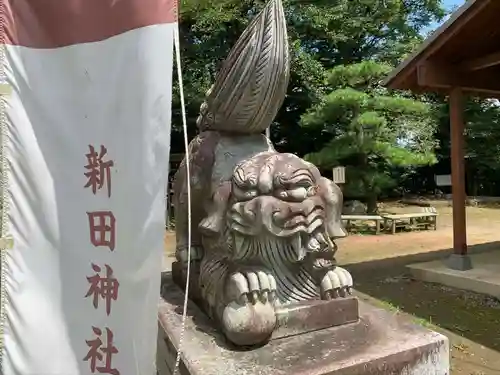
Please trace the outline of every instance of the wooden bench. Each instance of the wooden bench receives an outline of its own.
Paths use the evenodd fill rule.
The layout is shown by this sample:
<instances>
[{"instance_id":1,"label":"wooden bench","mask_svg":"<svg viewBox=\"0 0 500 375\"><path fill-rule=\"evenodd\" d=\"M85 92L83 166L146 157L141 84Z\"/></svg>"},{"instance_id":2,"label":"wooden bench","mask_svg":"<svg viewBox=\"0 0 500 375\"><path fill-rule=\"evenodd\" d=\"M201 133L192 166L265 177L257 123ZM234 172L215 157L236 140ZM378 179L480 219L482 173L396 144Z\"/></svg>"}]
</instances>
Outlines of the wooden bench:
<instances>
[{"instance_id":1,"label":"wooden bench","mask_svg":"<svg viewBox=\"0 0 500 375\"><path fill-rule=\"evenodd\" d=\"M390 226L392 234L395 234L397 228L403 228L412 227L423 228L427 229L432 226L437 231L437 218L438 214L435 212L422 212L420 213L396 214L391 214L381 215L384 221L384 227L388 227L390 222Z\"/></svg>"},{"instance_id":2,"label":"wooden bench","mask_svg":"<svg viewBox=\"0 0 500 375\"><path fill-rule=\"evenodd\" d=\"M375 221L376 229L376 234L380 234L381 223L384 219L381 216L377 215L342 215L341 218L344 223L345 221L345 227L348 233L351 227L351 222L356 221Z\"/></svg>"}]
</instances>

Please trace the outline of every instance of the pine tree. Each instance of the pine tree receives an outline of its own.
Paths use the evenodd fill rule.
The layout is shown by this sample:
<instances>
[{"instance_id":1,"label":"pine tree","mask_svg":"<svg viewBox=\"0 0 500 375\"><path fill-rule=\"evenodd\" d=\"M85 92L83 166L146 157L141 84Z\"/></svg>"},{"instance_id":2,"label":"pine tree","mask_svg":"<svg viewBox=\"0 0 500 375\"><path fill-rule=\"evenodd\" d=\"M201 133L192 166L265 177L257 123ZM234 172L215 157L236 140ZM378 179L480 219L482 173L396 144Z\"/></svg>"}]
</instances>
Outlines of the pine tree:
<instances>
[{"instance_id":1,"label":"pine tree","mask_svg":"<svg viewBox=\"0 0 500 375\"><path fill-rule=\"evenodd\" d=\"M434 135L436 127L435 116L431 116L432 105L398 93L391 93L381 86L380 81L393 69L389 65L368 60L357 64L335 66L329 73L327 80L328 87L333 91L323 96L318 104L312 107L301 119L302 126L322 129L324 136L332 139L321 150L308 154L306 158L323 169L342 165L346 167L346 191L347 195L362 196L367 200L368 212L372 213L377 211L377 198L381 192L395 186L394 172L398 169L431 164L436 162L434 151L436 144Z\"/></svg>"}]
</instances>

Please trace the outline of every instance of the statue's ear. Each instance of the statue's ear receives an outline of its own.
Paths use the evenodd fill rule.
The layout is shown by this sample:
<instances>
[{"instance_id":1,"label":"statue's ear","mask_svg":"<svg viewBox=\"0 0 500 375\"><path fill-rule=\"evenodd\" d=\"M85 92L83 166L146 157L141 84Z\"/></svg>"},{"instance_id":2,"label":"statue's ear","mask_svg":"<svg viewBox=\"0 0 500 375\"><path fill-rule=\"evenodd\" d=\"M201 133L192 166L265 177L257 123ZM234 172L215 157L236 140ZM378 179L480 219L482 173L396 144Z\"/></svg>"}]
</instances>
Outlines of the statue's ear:
<instances>
[{"instance_id":1,"label":"statue's ear","mask_svg":"<svg viewBox=\"0 0 500 375\"><path fill-rule=\"evenodd\" d=\"M341 222L342 221L339 220L335 221L330 221L327 225L327 233L329 237L333 239L346 237L347 233L343 227Z\"/></svg>"},{"instance_id":2,"label":"statue's ear","mask_svg":"<svg viewBox=\"0 0 500 375\"><path fill-rule=\"evenodd\" d=\"M224 224L224 220L228 205L229 200L231 193L231 181L227 181L220 184L215 190L215 191L207 205L207 216L199 223L199 229L201 233L207 236L213 236L221 233Z\"/></svg>"},{"instance_id":3,"label":"statue's ear","mask_svg":"<svg viewBox=\"0 0 500 375\"><path fill-rule=\"evenodd\" d=\"M325 221L325 227L330 238L339 238L346 237L347 234L342 226L341 216L343 203L343 197L342 192L338 186L332 181L326 178L320 177L318 185L318 194L320 194L325 203L325 210L326 214Z\"/></svg>"}]
</instances>

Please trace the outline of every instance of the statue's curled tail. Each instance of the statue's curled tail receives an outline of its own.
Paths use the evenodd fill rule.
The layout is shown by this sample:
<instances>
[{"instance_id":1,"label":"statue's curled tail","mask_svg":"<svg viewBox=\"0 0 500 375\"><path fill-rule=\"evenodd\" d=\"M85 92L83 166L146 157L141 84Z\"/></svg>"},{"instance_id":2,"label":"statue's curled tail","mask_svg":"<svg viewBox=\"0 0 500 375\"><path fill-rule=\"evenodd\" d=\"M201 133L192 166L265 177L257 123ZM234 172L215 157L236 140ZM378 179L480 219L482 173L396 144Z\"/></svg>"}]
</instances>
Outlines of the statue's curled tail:
<instances>
[{"instance_id":1,"label":"statue's curled tail","mask_svg":"<svg viewBox=\"0 0 500 375\"><path fill-rule=\"evenodd\" d=\"M248 134L260 133L270 126L282 104L285 97L289 79L289 58L286 22L281 0L271 0L258 16L256 16L241 36L224 62L212 88L208 91L205 102L202 104L197 122L200 131L212 130Z\"/></svg>"}]
</instances>

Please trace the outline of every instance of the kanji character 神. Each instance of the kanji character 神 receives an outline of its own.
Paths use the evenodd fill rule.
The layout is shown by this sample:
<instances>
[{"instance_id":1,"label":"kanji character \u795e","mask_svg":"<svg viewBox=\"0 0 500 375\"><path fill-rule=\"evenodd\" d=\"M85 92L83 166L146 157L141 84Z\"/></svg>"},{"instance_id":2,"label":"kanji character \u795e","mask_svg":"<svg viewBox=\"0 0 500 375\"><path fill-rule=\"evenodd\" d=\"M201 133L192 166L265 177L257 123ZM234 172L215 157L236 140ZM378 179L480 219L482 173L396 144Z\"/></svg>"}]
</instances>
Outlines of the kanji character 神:
<instances>
[{"instance_id":1,"label":"kanji character \u795e","mask_svg":"<svg viewBox=\"0 0 500 375\"><path fill-rule=\"evenodd\" d=\"M102 144L99 153L97 153L92 145L89 145L89 153L86 155L88 163L85 167L88 171L84 173L88 180L84 187L86 188L91 187L93 194L96 194L97 190L103 188L107 181L108 198L111 196L111 169L114 165L113 160L104 161L103 158L107 155L107 150Z\"/></svg>"},{"instance_id":2,"label":"kanji character \u795e","mask_svg":"<svg viewBox=\"0 0 500 375\"><path fill-rule=\"evenodd\" d=\"M116 221L114 216L112 212L108 211L97 211L95 212L87 212L88 218L89 220L90 236L91 243L96 247L103 246L107 246L112 252L115 248L116 226Z\"/></svg>"},{"instance_id":3,"label":"kanji character \u795e","mask_svg":"<svg viewBox=\"0 0 500 375\"><path fill-rule=\"evenodd\" d=\"M100 297L105 301L107 315L109 316L111 311L111 304L113 300L117 301L119 285L118 280L114 277L112 268L108 265L105 265L106 273L105 277L100 275L102 269L98 265L92 264L92 268L95 272L95 275L86 278L90 284L87 294L85 296L86 298L92 296L93 298L93 305L97 310Z\"/></svg>"},{"instance_id":4,"label":"kanji character \u795e","mask_svg":"<svg viewBox=\"0 0 500 375\"><path fill-rule=\"evenodd\" d=\"M118 353L118 349L113 344L113 332L108 328L105 329L106 335L106 346L103 346L104 344L101 338L103 334L102 330L92 326L93 333L98 337L92 340L86 340L86 343L89 347L89 351L83 360L89 362L90 369L91 373L95 373L115 375L120 375L120 371L112 367L112 355ZM98 364L103 364L103 366L98 366Z\"/></svg>"}]
</instances>

